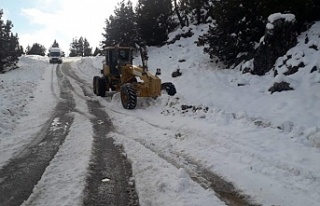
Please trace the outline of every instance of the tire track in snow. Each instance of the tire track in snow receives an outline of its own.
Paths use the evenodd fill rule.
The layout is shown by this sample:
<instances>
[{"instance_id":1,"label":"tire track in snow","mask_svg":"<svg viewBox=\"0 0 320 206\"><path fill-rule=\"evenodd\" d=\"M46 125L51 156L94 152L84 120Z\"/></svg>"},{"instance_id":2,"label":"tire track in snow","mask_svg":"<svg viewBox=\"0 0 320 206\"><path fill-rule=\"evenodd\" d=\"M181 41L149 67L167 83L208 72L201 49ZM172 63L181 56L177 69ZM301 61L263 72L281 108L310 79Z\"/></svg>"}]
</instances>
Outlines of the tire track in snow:
<instances>
[{"instance_id":1,"label":"tire track in snow","mask_svg":"<svg viewBox=\"0 0 320 206\"><path fill-rule=\"evenodd\" d=\"M149 146L146 142L132 138L128 139L135 141L147 149L158 155L158 157L164 160L178 169L181 168L185 169L191 178L192 179L205 189L210 189L214 191L217 195L221 201L223 201L226 205L233 206L258 206L259 204L254 203L250 200L250 196L243 194L237 189L236 189L232 183L225 180L223 178L188 158L184 154L165 153L158 150L154 147ZM125 136L124 133L120 135Z\"/></svg>"},{"instance_id":2,"label":"tire track in snow","mask_svg":"<svg viewBox=\"0 0 320 206\"><path fill-rule=\"evenodd\" d=\"M219 138L215 139L215 149L222 147L223 148L219 153L219 149L214 151L221 159L228 158L235 162L242 162L241 157L248 157L255 160L251 163L246 165L251 172L258 173L271 179L282 184L284 189L287 187L295 188L295 190L285 190L288 192L303 191L306 195L309 191L303 188L303 184L308 184L309 189L311 192L312 188L317 188L319 175L311 170L304 169L296 165L267 156L261 155L253 144L251 150L245 143L238 140L236 136L232 138ZM245 199L251 202L250 193L255 198L256 198L255 194L259 194L259 192L255 193L255 191L260 189L269 192L274 198L275 202L283 201L277 196L278 193L274 190L269 188L269 185L261 184L260 188L250 188L251 192L243 192L231 185L229 185L227 190L219 187L219 180L220 176L214 177L210 177L216 175L215 172L210 169L212 165L209 165L204 161L203 165L198 163L202 161L207 160L204 153L202 156L193 156L192 153L167 150L155 142L157 141L141 140L141 138L137 140L139 141L148 148L154 149L154 152L159 153L167 158L178 161L182 160L188 168L190 166L192 170L187 172L196 179L199 177L198 182L203 183L203 187L207 188L212 186L216 187L215 191L220 191L220 193L233 201L233 194L239 199ZM133 118L138 119L153 127L161 129L175 130L174 128L161 126L150 123L143 118L133 114ZM109 108L116 113L122 115L130 116L130 112L119 111ZM189 136L206 136L207 131L203 133L194 130L194 134ZM285 178L275 178L271 175L275 172L281 173L280 177L287 177ZM297 193L296 199L298 200L304 197L303 193ZM193 133L191 127L190 130L182 132L186 134ZM202 144L203 147L212 143L205 141ZM228 157L228 151L232 151L232 157ZM202 177L205 177L205 180L210 180L212 183L204 181ZM311 194L308 199L313 203ZM263 202L264 200L260 198L259 202ZM238 184L239 180L234 179ZM192 175L194 170L196 175ZM253 201L251 205L256 205ZM289 182L287 178L291 178ZM265 165L262 167L259 165Z\"/></svg>"},{"instance_id":3,"label":"tire track in snow","mask_svg":"<svg viewBox=\"0 0 320 206\"><path fill-rule=\"evenodd\" d=\"M149 145L148 143L140 139L125 137L136 142L151 151L158 155L159 158L163 159L178 169L181 168L185 169L188 173L190 177L202 187L205 189L210 189L214 191L220 199L222 201L226 204L232 206L257 206L261 204L254 203L251 199L249 195L244 194L233 185L232 183L225 180L220 176L211 171L185 155L180 153L178 154L170 151L162 152L156 148L153 144ZM155 128L162 129L160 126L152 124L139 117L134 117L146 123ZM123 115L128 115L119 111L109 108L109 109L118 114ZM125 134L121 134L122 136L126 136Z\"/></svg>"},{"instance_id":4,"label":"tire track in snow","mask_svg":"<svg viewBox=\"0 0 320 206\"><path fill-rule=\"evenodd\" d=\"M107 114L103 109L98 101L92 101L92 92L88 92L87 86L83 82L71 69L70 63L69 66L63 71L65 75L73 79L82 89L84 96L73 89L75 94L86 101L89 110L92 115L90 119L93 129L94 137L92 152L91 163L89 166L89 173L87 179L87 183L84 196L83 205L106 205L129 206L135 206L139 205L138 197L135 191L134 183L130 179L132 175L131 165L125 156L122 148L114 145L114 140L109 137L107 139L107 135L113 128L112 122Z\"/></svg>"},{"instance_id":5,"label":"tire track in snow","mask_svg":"<svg viewBox=\"0 0 320 206\"><path fill-rule=\"evenodd\" d=\"M54 86L54 68L56 68L56 65L53 64L52 66L51 73L51 78L50 79L51 83L50 88L51 92L55 98L56 99L58 100L59 98L55 91Z\"/></svg>"},{"instance_id":6,"label":"tire track in snow","mask_svg":"<svg viewBox=\"0 0 320 206\"><path fill-rule=\"evenodd\" d=\"M69 114L74 109L75 105L72 95L69 91L70 89L70 82L66 81L61 73L60 64L56 68L56 74L58 78L58 82L61 89L60 97L63 101L58 102L50 119L49 119L35 136L35 140L22 151L18 156L11 160L0 171L0 195L0 205L13 206L19 205L29 197L32 192L34 187L41 178L46 168L59 150L60 145L62 145L69 131L69 129L73 121L73 115Z\"/></svg>"}]
</instances>

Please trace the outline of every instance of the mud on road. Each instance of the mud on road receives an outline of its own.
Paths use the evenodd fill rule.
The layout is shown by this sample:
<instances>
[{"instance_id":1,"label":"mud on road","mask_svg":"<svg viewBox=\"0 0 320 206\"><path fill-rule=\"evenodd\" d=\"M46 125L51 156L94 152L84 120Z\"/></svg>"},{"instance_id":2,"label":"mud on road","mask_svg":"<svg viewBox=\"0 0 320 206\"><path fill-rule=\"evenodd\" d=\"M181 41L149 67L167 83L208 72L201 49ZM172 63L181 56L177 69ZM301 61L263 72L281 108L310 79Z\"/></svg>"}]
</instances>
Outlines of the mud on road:
<instances>
[{"instance_id":1,"label":"mud on road","mask_svg":"<svg viewBox=\"0 0 320 206\"><path fill-rule=\"evenodd\" d=\"M98 103L82 97L91 95L87 88L82 84L82 80L75 75L71 70L70 64L64 62L64 64L52 67L52 75L56 75L60 90L58 95L54 94L53 85L51 85L52 95L60 98L51 115L48 121L41 127L37 133L30 137L33 140L31 144L25 146L19 155L10 160L0 171L0 205L16 206L21 205L24 201L28 199L37 183L41 178L45 170L56 155L68 134L74 119L74 111L86 115L83 111L76 110L76 103L73 95L77 95L85 99L90 112L90 120L94 133L93 140L91 162L89 166L86 187L84 194L83 205L139 205L138 199L133 182L130 178L132 174L131 169L131 165L126 158L121 148L114 145L112 138L106 138L107 134L112 128L112 124L108 116ZM76 92L69 79L72 78L83 89L83 94ZM58 118L59 124L55 124Z\"/></svg>"}]
</instances>

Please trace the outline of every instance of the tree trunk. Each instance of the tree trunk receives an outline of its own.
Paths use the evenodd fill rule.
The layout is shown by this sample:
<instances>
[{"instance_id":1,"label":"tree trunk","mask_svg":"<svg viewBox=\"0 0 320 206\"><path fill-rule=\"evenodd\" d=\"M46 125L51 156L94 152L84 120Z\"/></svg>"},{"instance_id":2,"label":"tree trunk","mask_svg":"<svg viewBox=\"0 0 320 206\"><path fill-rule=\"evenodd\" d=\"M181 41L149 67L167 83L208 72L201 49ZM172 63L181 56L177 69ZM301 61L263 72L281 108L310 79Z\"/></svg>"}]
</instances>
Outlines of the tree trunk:
<instances>
[{"instance_id":1,"label":"tree trunk","mask_svg":"<svg viewBox=\"0 0 320 206\"><path fill-rule=\"evenodd\" d=\"M201 8L199 7L196 8L197 19L197 23L198 25L201 24Z\"/></svg>"},{"instance_id":2,"label":"tree trunk","mask_svg":"<svg viewBox=\"0 0 320 206\"><path fill-rule=\"evenodd\" d=\"M179 10L176 0L174 0L175 9L174 9L176 13L180 23L182 29L185 25L185 24L179 12Z\"/></svg>"}]
</instances>

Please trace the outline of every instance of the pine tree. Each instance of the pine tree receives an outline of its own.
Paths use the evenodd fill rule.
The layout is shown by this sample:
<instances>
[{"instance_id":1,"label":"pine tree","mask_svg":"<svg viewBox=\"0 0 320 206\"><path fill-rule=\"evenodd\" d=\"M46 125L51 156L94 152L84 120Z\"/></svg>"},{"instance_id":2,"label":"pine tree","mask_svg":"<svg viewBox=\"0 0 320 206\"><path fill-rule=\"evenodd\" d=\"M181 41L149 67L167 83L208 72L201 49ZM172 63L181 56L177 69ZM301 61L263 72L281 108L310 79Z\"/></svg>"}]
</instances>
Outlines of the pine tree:
<instances>
[{"instance_id":1,"label":"pine tree","mask_svg":"<svg viewBox=\"0 0 320 206\"><path fill-rule=\"evenodd\" d=\"M19 57L24 54L25 54L23 46L20 45L19 48L19 53L18 51Z\"/></svg>"},{"instance_id":2,"label":"pine tree","mask_svg":"<svg viewBox=\"0 0 320 206\"><path fill-rule=\"evenodd\" d=\"M297 0L285 0L281 1L279 0L275 2L278 6L274 9L273 7L274 11L280 10L280 12L285 13L291 13L295 15L299 27L303 28L303 26L306 22L310 22L318 20L320 20L320 1L318 0L303 0L305 1Z\"/></svg>"},{"instance_id":3,"label":"pine tree","mask_svg":"<svg viewBox=\"0 0 320 206\"><path fill-rule=\"evenodd\" d=\"M5 59L6 55L5 57L5 41L3 27L3 21L2 19L3 11L1 8L0 13L0 73L2 73L4 69Z\"/></svg>"},{"instance_id":4,"label":"pine tree","mask_svg":"<svg viewBox=\"0 0 320 206\"><path fill-rule=\"evenodd\" d=\"M115 42L118 42L118 39L116 34L118 34L117 30L116 32L116 27L114 17L112 14L106 21L106 27L104 28L105 32L105 33L102 34L104 38L104 40L102 42L103 47L111 46L117 43Z\"/></svg>"},{"instance_id":5,"label":"pine tree","mask_svg":"<svg viewBox=\"0 0 320 206\"><path fill-rule=\"evenodd\" d=\"M250 59L255 51L255 46L264 34L268 16L274 13L293 13L296 17L298 29L299 27L302 32L304 23L319 20L320 20L320 7L319 0L308 0L304 1L298 0L262 0L258 1L252 0L223 0L225 1L214 2L214 7L213 12L215 16L216 24L211 27L208 33L199 39L200 42L207 45L204 50L207 53L212 57L216 56L225 63L229 65L239 63L240 61ZM185 2L190 2L193 0L183 0L184 4L189 5Z\"/></svg>"},{"instance_id":6,"label":"pine tree","mask_svg":"<svg viewBox=\"0 0 320 206\"><path fill-rule=\"evenodd\" d=\"M86 38L80 37L79 40L77 38L73 38L73 40L71 44L70 45L70 51L69 56L71 57L82 56L80 57L87 56L91 56L92 54L92 48L91 48L89 43Z\"/></svg>"},{"instance_id":7,"label":"pine tree","mask_svg":"<svg viewBox=\"0 0 320 206\"><path fill-rule=\"evenodd\" d=\"M83 56L92 56L92 48L91 48L89 43L86 38L84 38L83 47Z\"/></svg>"},{"instance_id":8,"label":"pine tree","mask_svg":"<svg viewBox=\"0 0 320 206\"><path fill-rule=\"evenodd\" d=\"M310 22L312 21L316 21L320 20L320 1L318 0L307 0L307 2L305 4L305 11L303 15L304 16L306 17L306 21ZM299 19L299 16L298 17Z\"/></svg>"},{"instance_id":9,"label":"pine tree","mask_svg":"<svg viewBox=\"0 0 320 206\"><path fill-rule=\"evenodd\" d=\"M173 30L174 25L170 18L173 12L172 7L171 0L139 0L136 10L138 31L141 38L144 42L148 45L158 46L164 44L168 38L168 33Z\"/></svg>"},{"instance_id":10,"label":"pine tree","mask_svg":"<svg viewBox=\"0 0 320 206\"><path fill-rule=\"evenodd\" d=\"M24 53L27 54L30 50L31 48L29 44L26 48Z\"/></svg>"},{"instance_id":11,"label":"pine tree","mask_svg":"<svg viewBox=\"0 0 320 206\"><path fill-rule=\"evenodd\" d=\"M185 14L190 14L192 18L191 20L197 24L205 23L206 20L209 15L208 14L208 13L211 9L211 4L212 0L180 0L179 4L182 11L184 11Z\"/></svg>"},{"instance_id":12,"label":"pine tree","mask_svg":"<svg viewBox=\"0 0 320 206\"><path fill-rule=\"evenodd\" d=\"M77 47L76 49L77 45L77 41L79 41L75 38L73 38L72 43L70 45L70 51L69 56L72 57L76 57L77 55Z\"/></svg>"},{"instance_id":13,"label":"pine tree","mask_svg":"<svg viewBox=\"0 0 320 206\"><path fill-rule=\"evenodd\" d=\"M93 55L94 56L100 55L101 54L101 50L97 47L96 47L94 52Z\"/></svg>"},{"instance_id":14,"label":"pine tree","mask_svg":"<svg viewBox=\"0 0 320 206\"><path fill-rule=\"evenodd\" d=\"M51 47L59 47L59 42L58 44L56 40L54 40L54 42Z\"/></svg>"},{"instance_id":15,"label":"pine tree","mask_svg":"<svg viewBox=\"0 0 320 206\"><path fill-rule=\"evenodd\" d=\"M81 36L78 41L77 44L76 49L77 47L77 51L75 52L77 52L77 56L82 56L83 58L84 54L84 49L83 45L84 41L83 37Z\"/></svg>"},{"instance_id":16,"label":"pine tree","mask_svg":"<svg viewBox=\"0 0 320 206\"><path fill-rule=\"evenodd\" d=\"M208 3L208 0L190 0L190 2L189 2L192 9L193 7L195 15L196 16L197 24L205 23L204 22L204 12L203 14L202 10L206 3Z\"/></svg>"},{"instance_id":17,"label":"pine tree","mask_svg":"<svg viewBox=\"0 0 320 206\"><path fill-rule=\"evenodd\" d=\"M17 68L18 57L21 56L21 47L19 46L18 35L13 35L12 31L11 30L13 26L12 22L8 19L5 24L2 19L3 11L1 8L0 13L0 73L5 72L3 71Z\"/></svg>"},{"instance_id":18,"label":"pine tree","mask_svg":"<svg viewBox=\"0 0 320 206\"><path fill-rule=\"evenodd\" d=\"M137 38L137 34L135 20L135 15L133 10L132 3L130 0L126 2L123 0L124 1L120 2L114 12L115 13L114 17L112 14L106 21L105 33L103 34L104 38L103 42L102 42L104 47L113 45L118 44L125 46L130 46L134 47Z\"/></svg>"},{"instance_id":19,"label":"pine tree","mask_svg":"<svg viewBox=\"0 0 320 206\"><path fill-rule=\"evenodd\" d=\"M19 34L14 35L11 33L9 44L9 50L8 55L9 53L10 57L9 61L11 62L10 64L15 67L17 67L16 64L17 63L19 59L17 58L20 57L22 55L21 50L21 49L24 50L19 46L18 35Z\"/></svg>"},{"instance_id":20,"label":"pine tree","mask_svg":"<svg viewBox=\"0 0 320 206\"><path fill-rule=\"evenodd\" d=\"M174 4L174 10L178 18L181 28L182 28L187 25L186 24L186 23L182 17L180 11L179 6L177 2L177 0L173 0Z\"/></svg>"},{"instance_id":21,"label":"pine tree","mask_svg":"<svg viewBox=\"0 0 320 206\"><path fill-rule=\"evenodd\" d=\"M72 57L81 56L85 55L83 53L83 37L78 38L80 39L74 38L72 43L70 45L70 52L69 56Z\"/></svg>"},{"instance_id":22,"label":"pine tree","mask_svg":"<svg viewBox=\"0 0 320 206\"><path fill-rule=\"evenodd\" d=\"M200 38L201 42L208 45L204 50L211 57L216 56L225 63L229 65L237 63L237 57L248 58L254 50L255 43L262 37L264 33L265 23L266 19L260 14L264 4L263 1L248 0L244 1L232 0L226 0L215 4L214 10L216 25L210 27L209 32Z\"/></svg>"},{"instance_id":23,"label":"pine tree","mask_svg":"<svg viewBox=\"0 0 320 206\"><path fill-rule=\"evenodd\" d=\"M45 54L46 48L42 45L38 43L34 43L30 49L25 53L28 55L36 55L45 56Z\"/></svg>"}]
</instances>

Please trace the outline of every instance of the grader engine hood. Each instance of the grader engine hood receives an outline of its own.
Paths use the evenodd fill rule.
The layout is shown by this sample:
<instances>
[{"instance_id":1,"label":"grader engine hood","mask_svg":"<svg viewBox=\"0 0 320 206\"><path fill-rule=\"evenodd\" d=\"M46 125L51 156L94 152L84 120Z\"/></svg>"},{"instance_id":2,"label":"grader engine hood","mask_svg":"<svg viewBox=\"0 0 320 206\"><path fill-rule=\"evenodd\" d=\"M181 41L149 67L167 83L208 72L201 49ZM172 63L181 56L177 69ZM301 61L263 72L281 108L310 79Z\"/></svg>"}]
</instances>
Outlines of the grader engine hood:
<instances>
[{"instance_id":1,"label":"grader engine hood","mask_svg":"<svg viewBox=\"0 0 320 206\"><path fill-rule=\"evenodd\" d=\"M149 71L145 71L143 68L136 66L132 66L131 71L132 75L133 75L140 78L143 82L143 83L138 84L139 90L139 96L144 97L156 97L161 95L161 81L159 77L154 75L150 72Z\"/></svg>"},{"instance_id":2,"label":"grader engine hood","mask_svg":"<svg viewBox=\"0 0 320 206\"><path fill-rule=\"evenodd\" d=\"M135 66L132 66L132 74L141 78L142 77L143 69L139 67Z\"/></svg>"}]
</instances>

